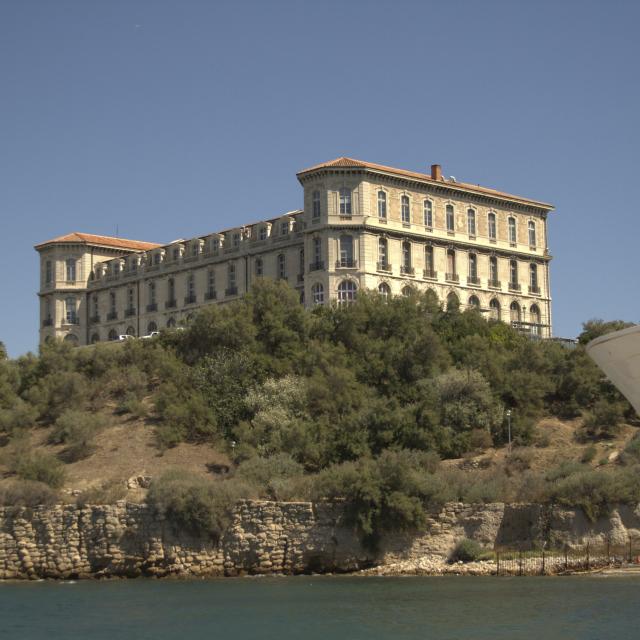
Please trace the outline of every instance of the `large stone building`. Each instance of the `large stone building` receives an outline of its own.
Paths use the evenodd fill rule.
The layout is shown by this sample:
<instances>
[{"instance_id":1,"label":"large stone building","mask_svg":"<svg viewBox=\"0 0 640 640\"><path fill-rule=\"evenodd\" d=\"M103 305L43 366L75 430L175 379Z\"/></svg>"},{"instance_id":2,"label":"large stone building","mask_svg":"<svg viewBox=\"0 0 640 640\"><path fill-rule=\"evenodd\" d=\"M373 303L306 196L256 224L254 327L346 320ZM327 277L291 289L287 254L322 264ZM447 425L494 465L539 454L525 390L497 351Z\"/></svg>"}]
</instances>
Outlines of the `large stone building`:
<instances>
[{"instance_id":1,"label":"large stone building","mask_svg":"<svg viewBox=\"0 0 640 640\"><path fill-rule=\"evenodd\" d=\"M364 288L386 295L406 295L415 290L432 290L442 303L453 302L479 308L484 314L510 322L520 330L542 338L551 336L551 307L547 237L547 214L554 209L548 204L444 177L438 164L427 175L342 157L299 172L297 177L304 190L304 207L271 219L164 245L77 233L62 236L35 246L41 259L40 311L41 340L58 336L79 344L115 339L121 334L142 335L180 323L204 305L224 303L243 295L257 278L285 279L296 289L305 305L349 302Z\"/></svg>"}]
</instances>

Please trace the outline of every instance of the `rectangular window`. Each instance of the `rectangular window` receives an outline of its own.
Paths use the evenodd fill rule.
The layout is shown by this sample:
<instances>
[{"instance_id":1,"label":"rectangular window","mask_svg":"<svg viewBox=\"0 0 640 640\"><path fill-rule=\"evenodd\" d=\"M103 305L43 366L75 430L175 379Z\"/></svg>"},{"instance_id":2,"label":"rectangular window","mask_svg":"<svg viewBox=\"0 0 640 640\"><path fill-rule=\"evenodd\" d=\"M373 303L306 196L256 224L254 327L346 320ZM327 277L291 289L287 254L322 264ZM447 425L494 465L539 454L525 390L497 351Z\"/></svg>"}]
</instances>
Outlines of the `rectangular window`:
<instances>
[{"instance_id":1,"label":"rectangular window","mask_svg":"<svg viewBox=\"0 0 640 640\"><path fill-rule=\"evenodd\" d=\"M382 191L378 191L378 217L382 219L387 219L387 197L386 192Z\"/></svg>"},{"instance_id":2,"label":"rectangular window","mask_svg":"<svg viewBox=\"0 0 640 640\"><path fill-rule=\"evenodd\" d=\"M178 261L180 257L180 249L178 248L174 248L173 251L173 259L174 261Z\"/></svg>"},{"instance_id":3,"label":"rectangular window","mask_svg":"<svg viewBox=\"0 0 640 640\"><path fill-rule=\"evenodd\" d=\"M353 237L349 235L345 235L340 237L340 267L351 267L355 266L353 256Z\"/></svg>"},{"instance_id":4,"label":"rectangular window","mask_svg":"<svg viewBox=\"0 0 640 640\"><path fill-rule=\"evenodd\" d=\"M528 228L529 242L529 246L532 247L536 247L536 231L535 222L531 221L529 221Z\"/></svg>"},{"instance_id":5,"label":"rectangular window","mask_svg":"<svg viewBox=\"0 0 640 640\"><path fill-rule=\"evenodd\" d=\"M65 303L66 318L67 324L77 324L76 305L76 300L74 297L66 298Z\"/></svg>"},{"instance_id":6,"label":"rectangular window","mask_svg":"<svg viewBox=\"0 0 640 640\"><path fill-rule=\"evenodd\" d=\"M231 289L235 287L236 285L236 268L234 263L230 263L228 266L228 287Z\"/></svg>"},{"instance_id":7,"label":"rectangular window","mask_svg":"<svg viewBox=\"0 0 640 640\"><path fill-rule=\"evenodd\" d=\"M433 217L432 202L428 200L424 200L424 224L427 228L431 229L433 226Z\"/></svg>"},{"instance_id":8,"label":"rectangular window","mask_svg":"<svg viewBox=\"0 0 640 640\"><path fill-rule=\"evenodd\" d=\"M508 226L509 242L512 244L516 244L516 222L515 218L511 217L508 220Z\"/></svg>"},{"instance_id":9,"label":"rectangular window","mask_svg":"<svg viewBox=\"0 0 640 640\"><path fill-rule=\"evenodd\" d=\"M339 192L339 211L340 215L352 215L351 193L350 189L342 188Z\"/></svg>"},{"instance_id":10,"label":"rectangular window","mask_svg":"<svg viewBox=\"0 0 640 640\"><path fill-rule=\"evenodd\" d=\"M128 305L128 309L134 309L134 290L131 288L129 288L127 293ZM150 302L155 302L155 285L152 289L150 285L151 298Z\"/></svg>"},{"instance_id":11,"label":"rectangular window","mask_svg":"<svg viewBox=\"0 0 640 640\"><path fill-rule=\"evenodd\" d=\"M155 265L159 265L161 261L161 254L159 253L155 253L154 256L153 262Z\"/></svg>"},{"instance_id":12,"label":"rectangular window","mask_svg":"<svg viewBox=\"0 0 640 640\"><path fill-rule=\"evenodd\" d=\"M321 238L314 238L313 241L314 263L318 266L322 259L322 253Z\"/></svg>"},{"instance_id":13,"label":"rectangular window","mask_svg":"<svg viewBox=\"0 0 640 640\"><path fill-rule=\"evenodd\" d=\"M280 225L280 235L283 236L288 234L289 229L289 225L288 221L282 221Z\"/></svg>"},{"instance_id":14,"label":"rectangular window","mask_svg":"<svg viewBox=\"0 0 640 640\"><path fill-rule=\"evenodd\" d=\"M495 240L497 235L496 230L496 215L493 213L489 213L488 218L488 235L491 240Z\"/></svg>"},{"instance_id":15,"label":"rectangular window","mask_svg":"<svg viewBox=\"0 0 640 640\"><path fill-rule=\"evenodd\" d=\"M260 227L259 234L259 240L263 241L267 239L267 227L264 225Z\"/></svg>"},{"instance_id":16,"label":"rectangular window","mask_svg":"<svg viewBox=\"0 0 640 640\"><path fill-rule=\"evenodd\" d=\"M434 251L432 246L425 246L425 267L426 271L430 274L434 272Z\"/></svg>"},{"instance_id":17,"label":"rectangular window","mask_svg":"<svg viewBox=\"0 0 640 640\"><path fill-rule=\"evenodd\" d=\"M468 236L476 236L476 215L474 209L469 209L467 213L468 223Z\"/></svg>"},{"instance_id":18,"label":"rectangular window","mask_svg":"<svg viewBox=\"0 0 640 640\"><path fill-rule=\"evenodd\" d=\"M401 197L401 217L403 224L410 224L410 204L409 197L405 195Z\"/></svg>"},{"instance_id":19,"label":"rectangular window","mask_svg":"<svg viewBox=\"0 0 640 640\"><path fill-rule=\"evenodd\" d=\"M212 268L208 272L208 290L211 295L215 292L215 272Z\"/></svg>"},{"instance_id":20,"label":"rectangular window","mask_svg":"<svg viewBox=\"0 0 640 640\"><path fill-rule=\"evenodd\" d=\"M66 282L76 282L76 259L68 259L66 262Z\"/></svg>"},{"instance_id":21,"label":"rectangular window","mask_svg":"<svg viewBox=\"0 0 640 640\"><path fill-rule=\"evenodd\" d=\"M453 205L446 205L446 228L448 232L454 232L455 228L454 208Z\"/></svg>"},{"instance_id":22,"label":"rectangular window","mask_svg":"<svg viewBox=\"0 0 640 640\"><path fill-rule=\"evenodd\" d=\"M49 259L45 264L45 283L49 284L51 283L53 279L52 272L52 263Z\"/></svg>"},{"instance_id":23,"label":"rectangular window","mask_svg":"<svg viewBox=\"0 0 640 640\"><path fill-rule=\"evenodd\" d=\"M238 248L240 244L240 233L234 233L232 238L233 248Z\"/></svg>"},{"instance_id":24,"label":"rectangular window","mask_svg":"<svg viewBox=\"0 0 640 640\"><path fill-rule=\"evenodd\" d=\"M278 254L278 278L282 279L286 279L286 256L283 254Z\"/></svg>"},{"instance_id":25,"label":"rectangular window","mask_svg":"<svg viewBox=\"0 0 640 640\"><path fill-rule=\"evenodd\" d=\"M320 191L314 191L313 194L312 211L312 215L315 220L321 216L321 212Z\"/></svg>"}]
</instances>

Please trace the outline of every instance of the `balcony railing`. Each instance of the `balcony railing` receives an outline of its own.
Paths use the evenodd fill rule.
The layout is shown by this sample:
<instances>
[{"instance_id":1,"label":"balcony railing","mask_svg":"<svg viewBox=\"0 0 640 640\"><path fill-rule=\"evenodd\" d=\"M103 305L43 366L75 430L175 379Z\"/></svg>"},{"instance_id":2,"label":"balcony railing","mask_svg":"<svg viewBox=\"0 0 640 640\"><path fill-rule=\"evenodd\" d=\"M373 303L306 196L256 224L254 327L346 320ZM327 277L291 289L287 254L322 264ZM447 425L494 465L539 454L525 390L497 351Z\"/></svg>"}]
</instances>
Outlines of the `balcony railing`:
<instances>
[{"instance_id":1,"label":"balcony railing","mask_svg":"<svg viewBox=\"0 0 640 640\"><path fill-rule=\"evenodd\" d=\"M432 269L424 269L423 272L423 277L426 279L437 279L438 272Z\"/></svg>"},{"instance_id":2,"label":"balcony railing","mask_svg":"<svg viewBox=\"0 0 640 640\"><path fill-rule=\"evenodd\" d=\"M492 289L501 289L501 281L494 279L490 279L488 282L488 287Z\"/></svg>"},{"instance_id":3,"label":"balcony railing","mask_svg":"<svg viewBox=\"0 0 640 640\"><path fill-rule=\"evenodd\" d=\"M508 287L510 292L511 291L516 292L520 292L521 290L521 286L519 283L509 282Z\"/></svg>"},{"instance_id":4,"label":"balcony railing","mask_svg":"<svg viewBox=\"0 0 640 640\"><path fill-rule=\"evenodd\" d=\"M107 314L107 321L110 321L115 320L118 318L118 314L117 311L112 311Z\"/></svg>"},{"instance_id":5,"label":"balcony railing","mask_svg":"<svg viewBox=\"0 0 640 640\"><path fill-rule=\"evenodd\" d=\"M124 313L125 317L129 317L137 315L136 314L136 309L132 307L131 307L127 309L126 309ZM147 309L148 311L150 310L148 309Z\"/></svg>"},{"instance_id":6,"label":"balcony railing","mask_svg":"<svg viewBox=\"0 0 640 640\"><path fill-rule=\"evenodd\" d=\"M325 266L323 261L316 261L309 264L309 271L311 272L313 271L324 270Z\"/></svg>"},{"instance_id":7,"label":"balcony railing","mask_svg":"<svg viewBox=\"0 0 640 640\"><path fill-rule=\"evenodd\" d=\"M230 296L234 296L238 294L238 290L237 286L231 286L233 287L228 287L225 291L225 296L229 297Z\"/></svg>"},{"instance_id":8,"label":"balcony railing","mask_svg":"<svg viewBox=\"0 0 640 640\"><path fill-rule=\"evenodd\" d=\"M65 324L70 325L79 325L80 323L78 316L74 315L70 315L65 318Z\"/></svg>"},{"instance_id":9,"label":"balcony railing","mask_svg":"<svg viewBox=\"0 0 640 640\"><path fill-rule=\"evenodd\" d=\"M385 261L386 262L377 262L377 271L382 272L390 273L392 270L392 265Z\"/></svg>"},{"instance_id":10,"label":"balcony railing","mask_svg":"<svg viewBox=\"0 0 640 640\"><path fill-rule=\"evenodd\" d=\"M154 312L156 312L158 307L157 303L151 303L147 305L146 308L147 313Z\"/></svg>"},{"instance_id":11,"label":"balcony railing","mask_svg":"<svg viewBox=\"0 0 640 640\"><path fill-rule=\"evenodd\" d=\"M341 258L343 259L339 259L336 263L336 268L355 268L358 266L357 265L356 261L352 258Z\"/></svg>"},{"instance_id":12,"label":"balcony railing","mask_svg":"<svg viewBox=\"0 0 640 640\"><path fill-rule=\"evenodd\" d=\"M479 286L480 284L480 279L476 276L469 275L467 278L467 284L475 286Z\"/></svg>"},{"instance_id":13,"label":"balcony railing","mask_svg":"<svg viewBox=\"0 0 640 640\"><path fill-rule=\"evenodd\" d=\"M529 288L529 292L532 294L540 295L540 287L535 285L530 285Z\"/></svg>"},{"instance_id":14,"label":"balcony railing","mask_svg":"<svg viewBox=\"0 0 640 640\"><path fill-rule=\"evenodd\" d=\"M217 299L217 292L214 290L210 290L205 292L205 300L213 300Z\"/></svg>"},{"instance_id":15,"label":"balcony railing","mask_svg":"<svg viewBox=\"0 0 640 640\"><path fill-rule=\"evenodd\" d=\"M196 303L197 299L196 294L193 294L185 296L184 300L184 304L187 305Z\"/></svg>"},{"instance_id":16,"label":"balcony railing","mask_svg":"<svg viewBox=\"0 0 640 640\"><path fill-rule=\"evenodd\" d=\"M414 276L415 274L415 268L411 266L403 265L401 265L400 270L401 275Z\"/></svg>"},{"instance_id":17,"label":"balcony railing","mask_svg":"<svg viewBox=\"0 0 640 640\"><path fill-rule=\"evenodd\" d=\"M51 318L45 318L43 321L42 326L44 327L53 326L53 319Z\"/></svg>"},{"instance_id":18,"label":"balcony railing","mask_svg":"<svg viewBox=\"0 0 640 640\"><path fill-rule=\"evenodd\" d=\"M446 273L445 276L445 280L448 282L454 282L458 283L459 281L459 275L455 273Z\"/></svg>"}]
</instances>

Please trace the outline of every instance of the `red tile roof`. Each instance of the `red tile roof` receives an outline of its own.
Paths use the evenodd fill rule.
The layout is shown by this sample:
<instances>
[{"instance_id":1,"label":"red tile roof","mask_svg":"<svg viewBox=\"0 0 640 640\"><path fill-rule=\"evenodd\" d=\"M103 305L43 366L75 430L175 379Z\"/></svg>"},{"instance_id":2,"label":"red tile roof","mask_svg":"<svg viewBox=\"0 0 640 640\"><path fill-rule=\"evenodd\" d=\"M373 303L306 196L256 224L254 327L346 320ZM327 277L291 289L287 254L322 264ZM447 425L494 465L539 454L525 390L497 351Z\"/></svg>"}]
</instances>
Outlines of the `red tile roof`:
<instances>
[{"instance_id":1,"label":"red tile roof","mask_svg":"<svg viewBox=\"0 0 640 640\"><path fill-rule=\"evenodd\" d=\"M513 200L553 210L553 205L489 188L467 183L443 179L439 180L432 178L430 174L419 173L346 157L341 157L330 161L322 163L301 171L296 175L301 176L317 170L331 168L361 168L373 170L436 184L444 184L453 189L476 192L480 194Z\"/></svg>"},{"instance_id":2,"label":"red tile roof","mask_svg":"<svg viewBox=\"0 0 640 640\"><path fill-rule=\"evenodd\" d=\"M72 233L46 241L35 246L36 250L48 245L62 243L78 243L95 245L137 251L143 251L159 247L161 245L154 243L90 234L77 232Z\"/></svg>"}]
</instances>

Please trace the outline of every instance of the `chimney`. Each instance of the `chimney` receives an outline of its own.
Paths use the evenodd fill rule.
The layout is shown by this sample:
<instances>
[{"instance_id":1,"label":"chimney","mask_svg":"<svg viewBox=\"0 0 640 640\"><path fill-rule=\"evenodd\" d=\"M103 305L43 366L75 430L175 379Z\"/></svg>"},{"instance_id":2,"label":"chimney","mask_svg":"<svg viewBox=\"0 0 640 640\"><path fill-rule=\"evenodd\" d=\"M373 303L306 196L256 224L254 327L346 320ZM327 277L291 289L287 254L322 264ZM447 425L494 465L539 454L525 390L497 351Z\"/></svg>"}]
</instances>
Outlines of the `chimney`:
<instances>
[{"instance_id":1,"label":"chimney","mask_svg":"<svg viewBox=\"0 0 640 640\"><path fill-rule=\"evenodd\" d=\"M431 167L431 177L432 179L441 181L442 180L442 176L441 165L437 164L432 164Z\"/></svg>"}]
</instances>

